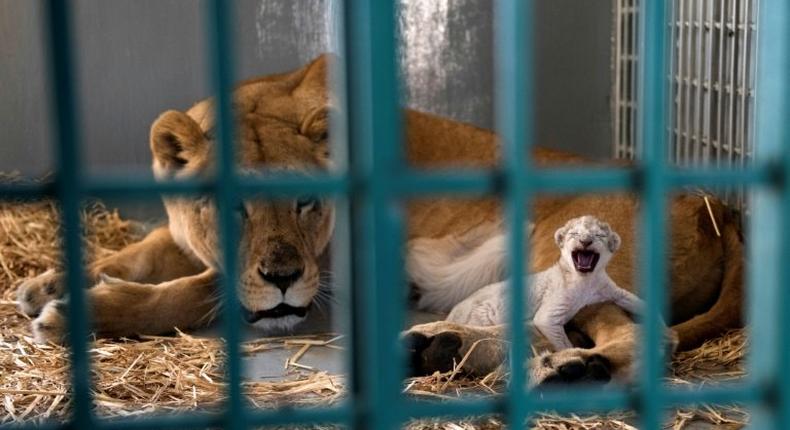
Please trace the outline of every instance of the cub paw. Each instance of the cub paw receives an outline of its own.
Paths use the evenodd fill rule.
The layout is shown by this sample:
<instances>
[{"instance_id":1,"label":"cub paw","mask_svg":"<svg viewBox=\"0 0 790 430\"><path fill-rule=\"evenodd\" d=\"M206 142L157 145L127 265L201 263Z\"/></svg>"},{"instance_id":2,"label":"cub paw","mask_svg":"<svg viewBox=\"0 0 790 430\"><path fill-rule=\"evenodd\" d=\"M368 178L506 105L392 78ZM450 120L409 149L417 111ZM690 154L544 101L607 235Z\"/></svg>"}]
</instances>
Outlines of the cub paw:
<instances>
[{"instance_id":1,"label":"cub paw","mask_svg":"<svg viewBox=\"0 0 790 430\"><path fill-rule=\"evenodd\" d=\"M59 299L63 295L62 280L62 274L50 269L43 273L20 284L17 291L17 299L20 311L31 317L39 315L47 303L53 300Z\"/></svg>"},{"instance_id":2,"label":"cub paw","mask_svg":"<svg viewBox=\"0 0 790 430\"><path fill-rule=\"evenodd\" d=\"M66 310L66 302L62 300L53 300L46 304L38 317L33 320L32 325L33 338L36 343L48 343L63 344L66 333L66 320L65 316Z\"/></svg>"}]
</instances>

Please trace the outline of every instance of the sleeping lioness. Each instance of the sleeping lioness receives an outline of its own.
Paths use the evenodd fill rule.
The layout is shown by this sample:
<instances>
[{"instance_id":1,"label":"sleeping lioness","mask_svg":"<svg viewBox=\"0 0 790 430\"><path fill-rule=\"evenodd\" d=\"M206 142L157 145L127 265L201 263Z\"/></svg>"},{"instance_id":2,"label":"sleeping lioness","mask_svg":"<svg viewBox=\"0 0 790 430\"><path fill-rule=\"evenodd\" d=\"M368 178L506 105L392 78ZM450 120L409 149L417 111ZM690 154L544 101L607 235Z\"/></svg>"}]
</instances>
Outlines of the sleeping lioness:
<instances>
[{"instance_id":1,"label":"sleeping lioness","mask_svg":"<svg viewBox=\"0 0 790 430\"><path fill-rule=\"evenodd\" d=\"M92 288L87 290L96 335L106 337L165 333L207 324L213 319L217 301L218 242L216 209L210 199L166 197L169 225L153 230L145 239L90 265L88 272ZM319 288L319 257L326 249L333 232L333 206L329 200L302 197L287 201L248 200L239 211L243 219L239 247L240 264L238 293L246 321L265 327L290 327L303 320ZM717 236L703 199L695 195L678 195L671 200L671 320L681 348L688 348L741 324L742 280L742 246L737 225L719 201L712 199L712 214L723 235ZM329 170L327 57L321 57L299 70L245 82L234 92L241 172ZM491 199L470 200L428 199L411 202L408 208L410 260L427 258L439 268L462 260L481 267L477 288L505 277L502 258L483 253L487 239L502 232L498 201ZM541 271L556 262L559 253L553 238L554 231L569 219L587 213L608 221L623 237L623 247L608 266L608 273L619 286L634 292L635 257L639 239L633 231L638 202L632 195L621 194L539 198L533 208L531 271ZM615 305L603 304L583 309L572 322L574 330L592 340L593 348L572 348L546 356L531 364L536 381L558 379L571 380L626 375L632 367L637 331L630 317ZM491 167L499 162L500 153L494 133L427 114L404 110L405 140L410 163L424 169L452 166ZM186 111L166 111L152 124L150 136L154 175L160 179L189 177L210 171L214 164L213 120L211 100L203 100ZM423 373L445 368L477 339L501 336L501 328L475 328L440 321L411 329L414 370ZM37 341L61 341L64 327L61 274L48 272L21 284L18 295L22 311L37 316L31 325ZM445 312L474 291L474 281L458 290L449 273L414 273L408 265L407 270L418 297L417 306L428 311ZM471 372L483 372L499 364L504 356L502 347L493 345L478 347L464 366ZM538 148L533 152L537 163L581 163L585 160L564 153ZM433 251L418 247L426 241L436 241Z\"/></svg>"}]
</instances>

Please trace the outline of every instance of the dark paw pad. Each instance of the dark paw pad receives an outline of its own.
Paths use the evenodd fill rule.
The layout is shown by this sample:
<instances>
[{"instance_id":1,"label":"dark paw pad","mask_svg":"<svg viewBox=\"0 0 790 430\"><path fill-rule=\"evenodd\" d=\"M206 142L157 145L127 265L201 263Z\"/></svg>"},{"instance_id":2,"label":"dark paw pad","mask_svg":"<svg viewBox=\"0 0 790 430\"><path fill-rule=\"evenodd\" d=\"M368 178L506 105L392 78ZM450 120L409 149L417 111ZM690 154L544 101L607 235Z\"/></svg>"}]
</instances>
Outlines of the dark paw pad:
<instances>
[{"instance_id":1,"label":"dark paw pad","mask_svg":"<svg viewBox=\"0 0 790 430\"><path fill-rule=\"evenodd\" d=\"M608 359L600 355L595 354L588 358L586 363L587 371L586 377L588 381L600 383L608 383L611 379L611 365Z\"/></svg>"},{"instance_id":2,"label":"dark paw pad","mask_svg":"<svg viewBox=\"0 0 790 430\"><path fill-rule=\"evenodd\" d=\"M457 334L449 332L442 332L435 336L426 336L420 333L411 332L404 337L404 343L407 350L410 355L410 376L415 376L430 375L436 371L443 372L451 371L461 358L459 351L463 343L461 338Z\"/></svg>"},{"instance_id":3,"label":"dark paw pad","mask_svg":"<svg viewBox=\"0 0 790 430\"><path fill-rule=\"evenodd\" d=\"M586 371L585 363L581 361L570 361L559 366L551 376L549 376L542 381L541 385L552 385L573 383L583 378Z\"/></svg>"},{"instance_id":4,"label":"dark paw pad","mask_svg":"<svg viewBox=\"0 0 790 430\"><path fill-rule=\"evenodd\" d=\"M561 385L579 383L608 383L611 379L611 366L609 361L605 357L596 354L589 357L583 361L579 360L570 361L562 364L556 369L554 373L543 380L540 384L541 386L552 385Z\"/></svg>"}]
</instances>

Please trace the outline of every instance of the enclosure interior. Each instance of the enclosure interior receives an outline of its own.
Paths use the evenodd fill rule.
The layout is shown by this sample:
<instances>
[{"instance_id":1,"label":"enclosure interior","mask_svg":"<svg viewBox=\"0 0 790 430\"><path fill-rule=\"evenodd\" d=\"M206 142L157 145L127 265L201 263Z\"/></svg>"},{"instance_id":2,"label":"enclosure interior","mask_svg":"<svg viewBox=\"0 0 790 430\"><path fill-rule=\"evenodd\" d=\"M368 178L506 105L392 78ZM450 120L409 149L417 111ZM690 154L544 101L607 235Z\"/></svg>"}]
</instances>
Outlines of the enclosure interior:
<instances>
[{"instance_id":1,"label":"enclosure interior","mask_svg":"<svg viewBox=\"0 0 790 430\"><path fill-rule=\"evenodd\" d=\"M210 95L203 8L185 6L182 0L76 0L75 4L78 92L82 120L83 158L90 173L131 172L150 177L149 131L152 120L167 109L185 110L197 101ZM636 117L635 78L638 55L635 44L638 1L632 0L597 2L570 0L535 1L535 136L537 145L573 152L594 159L635 158ZM671 160L680 164L703 164L722 159L733 165L750 162L751 153L756 1L740 0L724 8L714 8L713 3L676 1L672 17L672 99ZM494 129L493 10L490 0L401 0L399 21L403 106ZM0 129L4 131L0 148L0 172L18 172L25 176L38 177L52 171L50 113L40 2L0 0ZM338 52L337 0L240 0L235 3L235 46L238 80L296 69L323 52ZM248 360L247 369L250 377L276 379L286 375L281 365L290 353ZM340 351L313 351L303 363L333 372L340 372L345 362ZM160 206L113 202L126 217L150 221L165 216ZM320 315L297 330L306 333L326 328L329 317ZM735 192L733 201L743 205L743 197ZM421 321L435 316L415 315Z\"/></svg>"}]
</instances>

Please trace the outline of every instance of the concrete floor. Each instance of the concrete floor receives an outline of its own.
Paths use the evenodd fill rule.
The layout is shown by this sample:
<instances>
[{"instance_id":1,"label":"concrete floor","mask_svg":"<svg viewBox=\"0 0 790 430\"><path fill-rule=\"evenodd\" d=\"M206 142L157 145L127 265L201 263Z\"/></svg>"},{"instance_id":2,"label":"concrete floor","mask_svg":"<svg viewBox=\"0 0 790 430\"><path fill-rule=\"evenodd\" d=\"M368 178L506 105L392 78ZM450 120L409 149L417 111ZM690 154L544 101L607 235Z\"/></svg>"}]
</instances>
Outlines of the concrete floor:
<instances>
[{"instance_id":1,"label":"concrete floor","mask_svg":"<svg viewBox=\"0 0 790 430\"><path fill-rule=\"evenodd\" d=\"M243 332L242 339L246 341L275 336L300 336L320 334L343 334L342 326L343 322L332 317L332 312L328 310L318 310L314 308L308 315L307 319L290 331L276 333L266 332L254 326L242 324ZM297 348L291 349L275 349L261 352L243 359L245 379L273 381L286 380L294 376L292 368L290 372L285 366L285 362L296 352ZM299 359L299 363L332 374L340 374L345 373L348 361L345 350L317 346L312 347ZM409 312L407 326L441 319L441 315L423 312ZM221 336L221 328L217 325L195 332L196 335L207 336ZM342 338L333 344L339 346L345 346Z\"/></svg>"}]
</instances>

